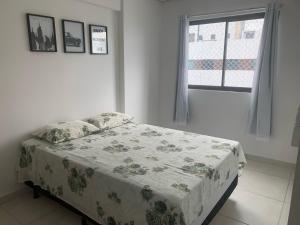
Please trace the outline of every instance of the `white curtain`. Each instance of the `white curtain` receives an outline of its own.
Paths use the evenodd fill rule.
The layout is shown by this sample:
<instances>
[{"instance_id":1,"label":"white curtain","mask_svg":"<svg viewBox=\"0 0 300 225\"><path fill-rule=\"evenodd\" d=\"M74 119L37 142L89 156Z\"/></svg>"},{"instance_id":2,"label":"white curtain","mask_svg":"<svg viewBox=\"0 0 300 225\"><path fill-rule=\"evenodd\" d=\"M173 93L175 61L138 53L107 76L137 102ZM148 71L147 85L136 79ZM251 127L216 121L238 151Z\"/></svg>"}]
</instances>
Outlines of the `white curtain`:
<instances>
[{"instance_id":1,"label":"white curtain","mask_svg":"<svg viewBox=\"0 0 300 225\"><path fill-rule=\"evenodd\" d=\"M255 134L257 137L266 138L270 137L272 129L272 112L273 90L274 83L276 72L277 45L278 33L278 25L280 9L280 5L277 3L270 3L267 8L265 18L262 34L260 48L257 59L257 68L254 77L251 104L249 125L250 129L250 133Z\"/></svg>"},{"instance_id":2,"label":"white curtain","mask_svg":"<svg viewBox=\"0 0 300 225\"><path fill-rule=\"evenodd\" d=\"M185 15L180 17L180 29L179 44L178 67L177 81L176 98L175 105L174 120L175 122L181 124L187 124L189 116L188 95L188 60L189 26L189 21L188 16Z\"/></svg>"}]
</instances>

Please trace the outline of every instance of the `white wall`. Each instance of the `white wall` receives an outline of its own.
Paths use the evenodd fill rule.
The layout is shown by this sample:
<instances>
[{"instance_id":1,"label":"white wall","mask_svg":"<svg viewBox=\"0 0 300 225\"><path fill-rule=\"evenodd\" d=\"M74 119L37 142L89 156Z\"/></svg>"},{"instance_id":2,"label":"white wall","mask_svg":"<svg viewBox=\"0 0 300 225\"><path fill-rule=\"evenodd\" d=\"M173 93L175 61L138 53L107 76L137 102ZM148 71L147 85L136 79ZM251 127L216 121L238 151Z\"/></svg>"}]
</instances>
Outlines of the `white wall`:
<instances>
[{"instance_id":1,"label":"white wall","mask_svg":"<svg viewBox=\"0 0 300 225\"><path fill-rule=\"evenodd\" d=\"M176 82L178 31L178 23L179 15L186 14L203 14L259 7L265 6L268 1L264 0L243 1L237 0L228 0L224 1L214 0L174 0L164 4L162 58L162 70L160 86L161 95L160 108L160 121L161 125L169 127L189 130L194 132L237 140L241 142L246 152L250 154L293 163L296 161L297 152L295 148L290 147L290 143L295 115L300 101L300 77L299 73L300 69L299 61L300 47L298 41L300 33L299 27L295 26L300 19L298 0L286 0L281 14L280 23L278 69L278 87L275 92L274 113L274 134L270 141L266 141L258 140L254 137L247 134L246 129L250 99L250 95L246 93L225 92L198 90L190 90L191 121L188 127L184 128L175 126L172 121L173 115L175 90Z\"/></svg>"},{"instance_id":2,"label":"white wall","mask_svg":"<svg viewBox=\"0 0 300 225\"><path fill-rule=\"evenodd\" d=\"M122 10L121 9L121 0L78 0L80 1L93 4L97 5L111 9L118 11Z\"/></svg>"},{"instance_id":3,"label":"white wall","mask_svg":"<svg viewBox=\"0 0 300 225\"><path fill-rule=\"evenodd\" d=\"M118 78L119 74L118 63L119 58L118 49L118 17L117 13L109 9L98 7L94 5L83 3L77 0L21 0L0 0L0 25L1 29L0 54L0 183L0 197L17 189L15 168L21 141L32 131L48 123L61 120L67 120L83 118L104 111L113 111L117 109L118 97ZM88 53L82 54L66 54L62 52L61 18L77 20L85 22L86 28L86 48L89 49L87 27L88 23L108 25L109 56L93 56ZM29 52L25 12L52 16L56 17L56 26L58 49L58 53L35 53Z\"/></svg>"},{"instance_id":4,"label":"white wall","mask_svg":"<svg viewBox=\"0 0 300 225\"><path fill-rule=\"evenodd\" d=\"M159 92L160 58L161 35L162 7L162 3L156 0L123 0L123 22L124 72L123 77L124 81L124 99L125 103L124 108L125 112L136 117L137 121L156 124L158 120Z\"/></svg>"}]
</instances>

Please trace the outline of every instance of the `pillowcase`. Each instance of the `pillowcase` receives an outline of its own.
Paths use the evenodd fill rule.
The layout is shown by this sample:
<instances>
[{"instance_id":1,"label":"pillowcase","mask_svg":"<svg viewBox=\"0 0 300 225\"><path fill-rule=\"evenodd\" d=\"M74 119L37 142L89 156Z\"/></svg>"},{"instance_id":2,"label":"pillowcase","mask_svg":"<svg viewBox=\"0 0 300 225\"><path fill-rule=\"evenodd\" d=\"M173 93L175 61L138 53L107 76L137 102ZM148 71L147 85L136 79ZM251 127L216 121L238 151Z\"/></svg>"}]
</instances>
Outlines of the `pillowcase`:
<instances>
[{"instance_id":1,"label":"pillowcase","mask_svg":"<svg viewBox=\"0 0 300 225\"><path fill-rule=\"evenodd\" d=\"M47 141L51 143L55 144L86 136L94 133L98 131L100 129L93 125L83 121L78 120L74 120L76 121L62 122L53 124L45 126L45 127L32 134L34 136Z\"/></svg>"},{"instance_id":2,"label":"pillowcase","mask_svg":"<svg viewBox=\"0 0 300 225\"><path fill-rule=\"evenodd\" d=\"M133 117L126 114L115 112L111 112L109 113L103 113L93 117L89 118L86 120L87 122L92 124L100 129L100 130L114 128L130 122L133 120Z\"/></svg>"}]
</instances>

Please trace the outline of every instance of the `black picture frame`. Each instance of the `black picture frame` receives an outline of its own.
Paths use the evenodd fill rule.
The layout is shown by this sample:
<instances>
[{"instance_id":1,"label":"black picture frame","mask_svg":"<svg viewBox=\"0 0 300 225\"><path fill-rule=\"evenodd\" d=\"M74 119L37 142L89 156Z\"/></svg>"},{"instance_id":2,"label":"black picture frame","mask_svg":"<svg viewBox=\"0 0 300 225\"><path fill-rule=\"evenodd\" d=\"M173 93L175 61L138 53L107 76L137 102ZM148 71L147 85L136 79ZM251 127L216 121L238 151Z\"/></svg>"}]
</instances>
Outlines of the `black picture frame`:
<instances>
[{"instance_id":1,"label":"black picture frame","mask_svg":"<svg viewBox=\"0 0 300 225\"><path fill-rule=\"evenodd\" d=\"M84 53L86 52L85 45L85 33L84 22L63 19L62 22L62 26L63 44L63 48L65 53ZM79 38L74 36L74 34L69 33L71 32L66 32L66 25L67 23L71 23L80 25L81 29L81 39ZM81 43L82 43L82 48L81 50L79 49L76 51L76 46L77 48L81 47L77 45ZM67 33L71 36L66 36L66 34ZM70 49L74 49L75 50L70 50ZM78 40L79 41L81 42L78 43ZM76 40L77 38L77 41Z\"/></svg>"},{"instance_id":2,"label":"black picture frame","mask_svg":"<svg viewBox=\"0 0 300 225\"><path fill-rule=\"evenodd\" d=\"M28 35L29 41L30 51L37 52L57 52L56 30L55 27L55 19L54 17L35 14L27 13L26 15L27 21ZM43 33L49 33L50 31L50 34L46 35ZM33 21L34 17L35 19L34 24ZM37 26L38 22L39 24L37 28ZM37 20L40 19L40 21ZM46 20L48 19L49 21Z\"/></svg>"},{"instance_id":3,"label":"black picture frame","mask_svg":"<svg viewBox=\"0 0 300 225\"><path fill-rule=\"evenodd\" d=\"M95 55L108 55L108 30L107 26L91 24L89 24L89 29L90 47L90 54ZM93 37L94 31L93 33L93 28L95 27L105 31L105 51L101 52L102 51L95 51L96 46L95 48L96 41Z\"/></svg>"}]
</instances>

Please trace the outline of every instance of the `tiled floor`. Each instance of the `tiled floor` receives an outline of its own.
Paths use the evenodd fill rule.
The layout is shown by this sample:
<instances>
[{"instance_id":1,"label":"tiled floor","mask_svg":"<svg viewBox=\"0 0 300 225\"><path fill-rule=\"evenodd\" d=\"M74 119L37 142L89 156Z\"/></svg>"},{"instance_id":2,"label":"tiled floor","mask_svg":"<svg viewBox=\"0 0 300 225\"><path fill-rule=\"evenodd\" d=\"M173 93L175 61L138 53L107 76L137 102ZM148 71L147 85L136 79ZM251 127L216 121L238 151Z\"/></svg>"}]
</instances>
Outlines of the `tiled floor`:
<instances>
[{"instance_id":1,"label":"tiled floor","mask_svg":"<svg viewBox=\"0 0 300 225\"><path fill-rule=\"evenodd\" d=\"M293 168L285 166L275 166L271 164L252 160L248 160L248 164L242 176L239 181L239 185L211 224L212 225L287 225L293 183L292 179L294 171ZM80 225L80 217L79 217L56 203L44 197L34 200L30 191L25 193L0 205L0 225Z\"/></svg>"},{"instance_id":2,"label":"tiled floor","mask_svg":"<svg viewBox=\"0 0 300 225\"><path fill-rule=\"evenodd\" d=\"M239 180L239 185L221 210L219 214L214 220L211 225L281 225L287 225L292 191L293 183L293 178L294 168L283 166L273 165L268 163L251 160L248 160L248 164Z\"/></svg>"}]
</instances>

